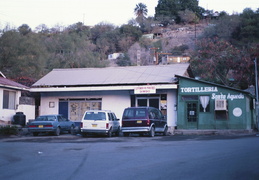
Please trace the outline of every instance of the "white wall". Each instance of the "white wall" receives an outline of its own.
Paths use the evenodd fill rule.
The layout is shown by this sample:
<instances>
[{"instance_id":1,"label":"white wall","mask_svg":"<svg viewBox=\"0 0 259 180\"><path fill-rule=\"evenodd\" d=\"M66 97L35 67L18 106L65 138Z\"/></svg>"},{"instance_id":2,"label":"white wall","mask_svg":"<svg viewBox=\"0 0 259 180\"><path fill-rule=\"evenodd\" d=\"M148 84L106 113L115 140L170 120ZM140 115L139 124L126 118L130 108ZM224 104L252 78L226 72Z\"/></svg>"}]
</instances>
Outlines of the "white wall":
<instances>
[{"instance_id":1,"label":"white wall","mask_svg":"<svg viewBox=\"0 0 259 180\"><path fill-rule=\"evenodd\" d=\"M97 92L86 93L86 95L80 96L61 96L57 97L51 96L53 97L42 96L41 98L40 115L45 114L56 114L58 113L58 109L59 99L70 98L102 98L102 109L105 110L112 110L117 116L120 120L121 120L123 112L125 108L130 107L131 103L130 95L129 91L111 91L101 92L95 91ZM177 91L178 90L174 89L172 90L168 90L166 91L167 95L167 118L168 126L173 127L177 126ZM55 103L55 107L54 108L50 108L49 106L49 102L53 102Z\"/></svg>"},{"instance_id":2,"label":"white wall","mask_svg":"<svg viewBox=\"0 0 259 180\"><path fill-rule=\"evenodd\" d=\"M112 91L108 91L106 92L93 92L83 96L65 96L52 97L42 96L41 99L40 111L39 113L40 115L47 114L57 114L58 112L59 99L70 98L76 98L74 99L81 98L102 98L102 109L105 110L112 110L120 120L122 117L123 112L124 108L129 107L130 107L130 95L128 91L115 91L117 92ZM55 103L55 107L54 108L50 108L49 106L49 102L53 102Z\"/></svg>"},{"instance_id":3,"label":"white wall","mask_svg":"<svg viewBox=\"0 0 259 180\"><path fill-rule=\"evenodd\" d=\"M177 124L177 106L176 108L177 102L177 90L171 90L173 91L168 91L167 94L167 120L168 126L176 126Z\"/></svg>"},{"instance_id":4,"label":"white wall","mask_svg":"<svg viewBox=\"0 0 259 180\"><path fill-rule=\"evenodd\" d=\"M26 123L28 123L30 119L31 120L35 119L35 105L19 105L17 111L18 112L23 112L26 117Z\"/></svg>"},{"instance_id":5,"label":"white wall","mask_svg":"<svg viewBox=\"0 0 259 180\"><path fill-rule=\"evenodd\" d=\"M14 115L16 114L17 110L18 109L3 109L3 90L5 89L1 88L0 89L0 120L5 121L3 122L10 123L12 120ZM16 93L16 100L15 104L18 108L19 100L20 95L21 97L21 93L20 91L10 90L8 88L8 91L15 91Z\"/></svg>"},{"instance_id":6,"label":"white wall","mask_svg":"<svg viewBox=\"0 0 259 180\"><path fill-rule=\"evenodd\" d=\"M102 108L105 110L109 110L113 111L120 120L121 120L123 112L125 108L130 107L130 95L128 91L120 91L122 92L110 93L109 93L104 96L103 95Z\"/></svg>"},{"instance_id":7,"label":"white wall","mask_svg":"<svg viewBox=\"0 0 259 180\"><path fill-rule=\"evenodd\" d=\"M54 114L58 114L58 108L59 102L59 98L64 98L62 97L41 97L41 102L39 110L40 109L39 115ZM54 106L53 108L48 106L50 105L49 104L50 102L54 102Z\"/></svg>"}]
</instances>

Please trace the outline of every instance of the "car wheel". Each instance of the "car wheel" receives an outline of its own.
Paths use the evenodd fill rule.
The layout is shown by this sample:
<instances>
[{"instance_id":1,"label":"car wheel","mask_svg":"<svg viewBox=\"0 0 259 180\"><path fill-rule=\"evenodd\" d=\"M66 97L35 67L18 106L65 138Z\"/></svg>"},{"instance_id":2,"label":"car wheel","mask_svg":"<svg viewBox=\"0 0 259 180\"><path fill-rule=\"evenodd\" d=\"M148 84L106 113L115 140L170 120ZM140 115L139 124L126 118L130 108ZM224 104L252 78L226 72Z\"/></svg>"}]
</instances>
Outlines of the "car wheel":
<instances>
[{"instance_id":1,"label":"car wheel","mask_svg":"<svg viewBox=\"0 0 259 180\"><path fill-rule=\"evenodd\" d=\"M167 126L166 126L163 133L163 136L167 136L168 128Z\"/></svg>"},{"instance_id":2,"label":"car wheel","mask_svg":"<svg viewBox=\"0 0 259 180\"><path fill-rule=\"evenodd\" d=\"M83 138L84 137L87 137L87 133L82 133Z\"/></svg>"},{"instance_id":3,"label":"car wheel","mask_svg":"<svg viewBox=\"0 0 259 180\"><path fill-rule=\"evenodd\" d=\"M120 128L119 126L115 134L116 136L120 136Z\"/></svg>"},{"instance_id":4,"label":"car wheel","mask_svg":"<svg viewBox=\"0 0 259 180\"><path fill-rule=\"evenodd\" d=\"M107 137L112 137L112 129L110 128L107 134Z\"/></svg>"},{"instance_id":5,"label":"car wheel","mask_svg":"<svg viewBox=\"0 0 259 180\"><path fill-rule=\"evenodd\" d=\"M144 133L139 133L139 136L142 137L144 136Z\"/></svg>"},{"instance_id":6,"label":"car wheel","mask_svg":"<svg viewBox=\"0 0 259 180\"><path fill-rule=\"evenodd\" d=\"M126 132L122 134L124 135L122 136L128 137L129 135L130 134Z\"/></svg>"},{"instance_id":7,"label":"car wheel","mask_svg":"<svg viewBox=\"0 0 259 180\"><path fill-rule=\"evenodd\" d=\"M152 137L156 136L155 135L155 128L152 126L149 132L149 136Z\"/></svg>"},{"instance_id":8,"label":"car wheel","mask_svg":"<svg viewBox=\"0 0 259 180\"><path fill-rule=\"evenodd\" d=\"M33 132L33 136L38 136L39 133L37 132Z\"/></svg>"},{"instance_id":9,"label":"car wheel","mask_svg":"<svg viewBox=\"0 0 259 180\"><path fill-rule=\"evenodd\" d=\"M60 131L61 131L59 127L58 126L55 132L55 135L58 136L60 135Z\"/></svg>"},{"instance_id":10,"label":"car wheel","mask_svg":"<svg viewBox=\"0 0 259 180\"><path fill-rule=\"evenodd\" d=\"M70 128L69 133L70 131L70 134L74 135L75 133L75 128L73 124Z\"/></svg>"}]
</instances>

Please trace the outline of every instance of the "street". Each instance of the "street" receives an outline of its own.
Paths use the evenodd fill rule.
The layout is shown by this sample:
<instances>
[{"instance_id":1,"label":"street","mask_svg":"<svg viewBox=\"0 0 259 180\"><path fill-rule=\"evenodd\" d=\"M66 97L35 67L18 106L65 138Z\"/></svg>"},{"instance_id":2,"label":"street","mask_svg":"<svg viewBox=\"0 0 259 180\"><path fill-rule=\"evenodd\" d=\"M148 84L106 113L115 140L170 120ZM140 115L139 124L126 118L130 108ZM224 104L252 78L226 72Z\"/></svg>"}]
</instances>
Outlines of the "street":
<instances>
[{"instance_id":1,"label":"street","mask_svg":"<svg viewBox=\"0 0 259 180\"><path fill-rule=\"evenodd\" d=\"M139 137L135 136L127 137L89 137L83 138L79 136L65 135L65 134L58 137L52 136L24 137L0 139L0 179L11 180L16 180L34 179L41 180L64 179L62 180L85 179L105 180L112 179L134 180L153 179L222 179L258 179L259 173L259 137L254 135L244 136L201 135L193 136L178 135L172 136Z\"/></svg>"}]
</instances>

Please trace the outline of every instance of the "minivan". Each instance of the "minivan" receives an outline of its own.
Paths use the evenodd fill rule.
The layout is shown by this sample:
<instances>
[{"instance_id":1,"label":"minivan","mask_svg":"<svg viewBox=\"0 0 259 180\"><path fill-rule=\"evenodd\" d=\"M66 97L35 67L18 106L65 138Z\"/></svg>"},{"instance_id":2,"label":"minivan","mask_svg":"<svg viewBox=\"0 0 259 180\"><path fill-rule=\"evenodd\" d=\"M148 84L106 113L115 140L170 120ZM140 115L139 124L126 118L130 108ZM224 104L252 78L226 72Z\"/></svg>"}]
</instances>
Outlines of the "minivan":
<instances>
[{"instance_id":1,"label":"minivan","mask_svg":"<svg viewBox=\"0 0 259 180\"><path fill-rule=\"evenodd\" d=\"M136 133L140 135L141 136L145 134L146 134L151 137L155 137L155 133L162 133L163 135L167 135L168 128L167 121L165 117L159 109L152 107L129 107L124 110L122 118L122 125L121 130L124 136L129 136L130 133Z\"/></svg>"}]
</instances>

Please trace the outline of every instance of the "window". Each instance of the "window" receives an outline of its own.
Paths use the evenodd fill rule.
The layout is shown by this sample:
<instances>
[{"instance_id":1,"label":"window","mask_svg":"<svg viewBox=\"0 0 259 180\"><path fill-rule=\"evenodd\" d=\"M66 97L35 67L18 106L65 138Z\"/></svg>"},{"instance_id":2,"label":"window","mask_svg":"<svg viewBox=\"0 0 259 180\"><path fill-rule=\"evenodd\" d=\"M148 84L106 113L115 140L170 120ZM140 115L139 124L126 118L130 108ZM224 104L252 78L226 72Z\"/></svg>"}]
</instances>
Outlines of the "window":
<instances>
[{"instance_id":1,"label":"window","mask_svg":"<svg viewBox=\"0 0 259 180\"><path fill-rule=\"evenodd\" d=\"M12 91L10 91L4 90L3 95L3 109L15 109L15 101L16 93Z\"/></svg>"},{"instance_id":2,"label":"window","mask_svg":"<svg viewBox=\"0 0 259 180\"><path fill-rule=\"evenodd\" d=\"M224 99L216 99L215 102L215 110L227 110L227 101Z\"/></svg>"},{"instance_id":3,"label":"window","mask_svg":"<svg viewBox=\"0 0 259 180\"><path fill-rule=\"evenodd\" d=\"M209 99L210 101L210 96L201 96L199 97L200 101L200 112L210 112L210 104Z\"/></svg>"},{"instance_id":4,"label":"window","mask_svg":"<svg viewBox=\"0 0 259 180\"><path fill-rule=\"evenodd\" d=\"M109 121L114 121L113 117L111 113L108 113Z\"/></svg>"},{"instance_id":5,"label":"window","mask_svg":"<svg viewBox=\"0 0 259 180\"><path fill-rule=\"evenodd\" d=\"M215 119L226 120L228 119L228 109L227 100L225 99L216 99L215 102Z\"/></svg>"},{"instance_id":6,"label":"window","mask_svg":"<svg viewBox=\"0 0 259 180\"><path fill-rule=\"evenodd\" d=\"M86 110L101 110L101 99L95 99L97 100L91 99L81 99L83 100L78 99L74 99L69 101L69 105L68 109L69 113L69 118L67 118L73 121L76 121L81 120Z\"/></svg>"}]
</instances>

